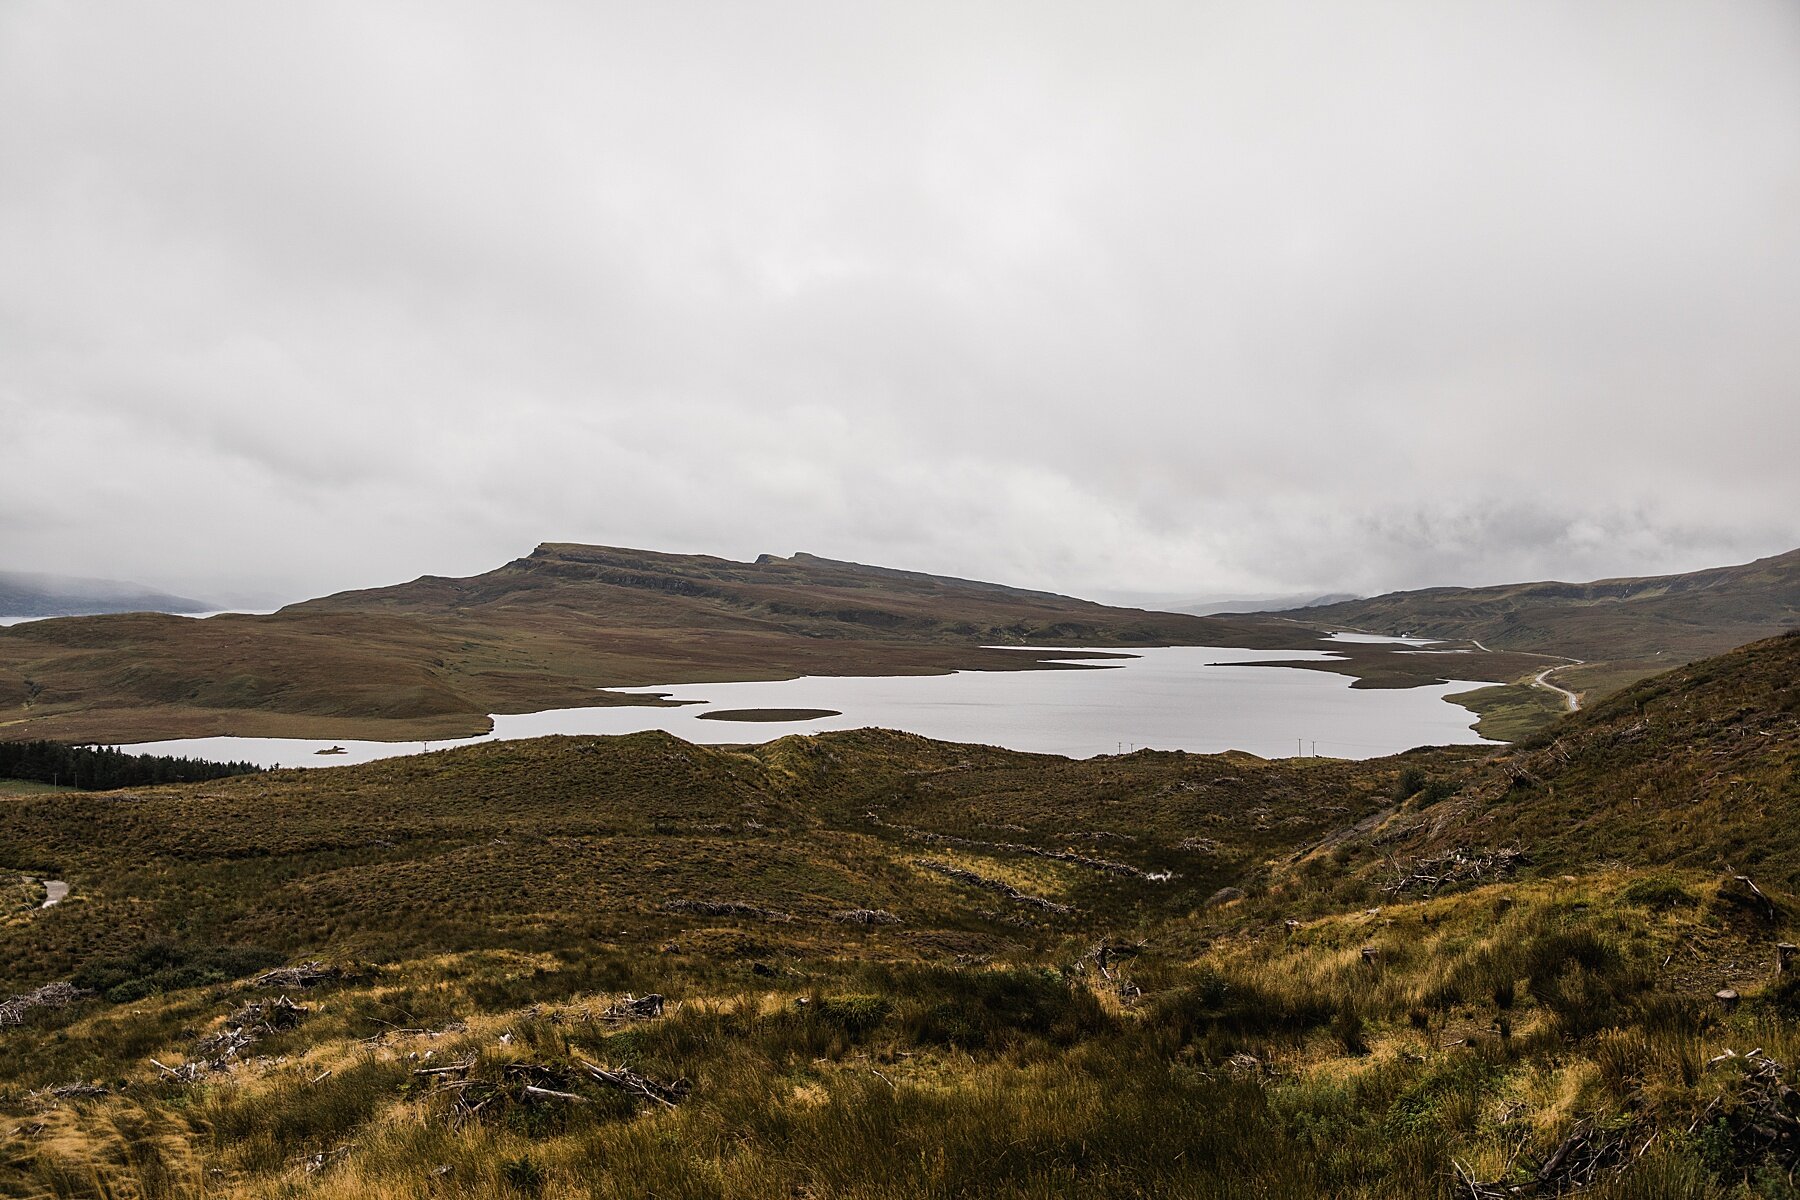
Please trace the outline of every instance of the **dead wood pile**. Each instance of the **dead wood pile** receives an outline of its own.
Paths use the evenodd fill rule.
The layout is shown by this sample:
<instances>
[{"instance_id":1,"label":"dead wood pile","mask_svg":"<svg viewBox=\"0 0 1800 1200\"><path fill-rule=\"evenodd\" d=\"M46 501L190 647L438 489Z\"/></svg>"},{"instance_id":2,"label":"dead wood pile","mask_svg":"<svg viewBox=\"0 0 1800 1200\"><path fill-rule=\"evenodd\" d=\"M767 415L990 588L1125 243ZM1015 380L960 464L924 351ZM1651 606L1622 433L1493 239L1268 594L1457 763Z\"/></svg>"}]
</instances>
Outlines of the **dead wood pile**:
<instances>
[{"instance_id":1,"label":"dead wood pile","mask_svg":"<svg viewBox=\"0 0 1800 1200\"><path fill-rule=\"evenodd\" d=\"M1512 847L1482 852L1459 847L1418 861L1411 868L1382 889L1390 895L1416 894L1429 897L1449 887L1508 879L1531 860L1521 851Z\"/></svg>"},{"instance_id":2,"label":"dead wood pile","mask_svg":"<svg viewBox=\"0 0 1800 1200\"><path fill-rule=\"evenodd\" d=\"M254 1031L260 1036L294 1028L309 1010L306 1006L297 1004L284 995L271 1000L250 1002L228 1018L228 1025Z\"/></svg>"},{"instance_id":3,"label":"dead wood pile","mask_svg":"<svg viewBox=\"0 0 1800 1200\"><path fill-rule=\"evenodd\" d=\"M1577 1122L1571 1131L1535 1168L1523 1166L1506 1179L1479 1180L1459 1162L1454 1164L1459 1184L1458 1194L1466 1194L1472 1200L1510 1200L1515 1197L1553 1197L1583 1191L1618 1174L1648 1152L1659 1134L1645 1134L1641 1128L1605 1128L1585 1119Z\"/></svg>"},{"instance_id":4,"label":"dead wood pile","mask_svg":"<svg viewBox=\"0 0 1800 1200\"><path fill-rule=\"evenodd\" d=\"M251 986L257 988L304 989L341 980L347 974L342 968L316 961L275 969L264 973L251 981Z\"/></svg>"},{"instance_id":5,"label":"dead wood pile","mask_svg":"<svg viewBox=\"0 0 1800 1200\"><path fill-rule=\"evenodd\" d=\"M778 910L767 909L746 902L733 900L715 901L682 898L664 902L664 911L693 915L710 916L747 917L772 921L792 921L792 915Z\"/></svg>"},{"instance_id":6,"label":"dead wood pile","mask_svg":"<svg viewBox=\"0 0 1800 1200\"><path fill-rule=\"evenodd\" d=\"M1790 1175L1800 1163L1800 1092L1787 1082L1788 1067L1759 1048L1742 1055L1730 1050L1708 1061L1707 1068L1734 1067L1742 1073L1732 1089L1713 1099L1690 1126L1689 1133L1704 1127L1721 1127L1731 1143L1734 1160L1748 1168L1772 1160Z\"/></svg>"},{"instance_id":7,"label":"dead wood pile","mask_svg":"<svg viewBox=\"0 0 1800 1200\"><path fill-rule=\"evenodd\" d=\"M93 993L64 981L59 981L44 985L30 992L13 995L0 1003L0 1026L22 1024L26 1014L35 1009L43 1008L56 1009L66 1007Z\"/></svg>"},{"instance_id":8,"label":"dead wood pile","mask_svg":"<svg viewBox=\"0 0 1800 1200\"><path fill-rule=\"evenodd\" d=\"M940 861L927 859L915 859L914 865L952 879L1003 895L1012 900L1053 914L1064 915L1073 912L1073 907L1026 893L1003 881L983 876L973 871Z\"/></svg>"},{"instance_id":9,"label":"dead wood pile","mask_svg":"<svg viewBox=\"0 0 1800 1200\"><path fill-rule=\"evenodd\" d=\"M882 909L857 908L837 911L830 914L832 920L841 924L872 926L877 925L893 925L901 923L901 919L889 911Z\"/></svg>"},{"instance_id":10,"label":"dead wood pile","mask_svg":"<svg viewBox=\"0 0 1800 1200\"><path fill-rule=\"evenodd\" d=\"M553 1104L588 1105L596 1098L577 1089L601 1087L620 1093L634 1101L645 1100L671 1109L692 1091L686 1079L663 1083L622 1066L608 1067L577 1058L567 1065L555 1066L525 1062L507 1062L485 1072L477 1055L472 1054L447 1064L416 1069L413 1076L429 1083L431 1094L447 1102L449 1124L455 1127L500 1114L512 1106Z\"/></svg>"},{"instance_id":11,"label":"dead wood pile","mask_svg":"<svg viewBox=\"0 0 1800 1200\"><path fill-rule=\"evenodd\" d=\"M659 1018L664 1014L666 1003L663 994L652 993L641 997L635 997L629 994L613 1002L601 1015L601 1020L613 1023L621 1023Z\"/></svg>"},{"instance_id":12,"label":"dead wood pile","mask_svg":"<svg viewBox=\"0 0 1800 1200\"><path fill-rule=\"evenodd\" d=\"M294 1028L309 1010L284 996L273 999L249 1003L230 1016L220 1030L196 1041L188 1060L181 1068L170 1068L159 1063L155 1064L167 1074L189 1082L206 1072L226 1070L252 1046L267 1036Z\"/></svg>"}]
</instances>

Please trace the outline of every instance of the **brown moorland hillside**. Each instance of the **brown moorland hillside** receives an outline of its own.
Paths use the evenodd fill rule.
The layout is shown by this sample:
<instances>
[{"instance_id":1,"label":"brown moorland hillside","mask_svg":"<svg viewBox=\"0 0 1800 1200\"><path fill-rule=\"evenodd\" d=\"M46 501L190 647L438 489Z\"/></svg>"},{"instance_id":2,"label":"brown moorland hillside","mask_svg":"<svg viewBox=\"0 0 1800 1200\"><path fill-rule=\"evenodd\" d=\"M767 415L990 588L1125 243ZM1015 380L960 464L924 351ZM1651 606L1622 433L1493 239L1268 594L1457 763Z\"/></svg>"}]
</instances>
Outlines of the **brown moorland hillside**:
<instances>
[{"instance_id":1,"label":"brown moorland hillside","mask_svg":"<svg viewBox=\"0 0 1800 1200\"><path fill-rule=\"evenodd\" d=\"M1404 871L1407 863L1461 855L1473 859L1504 850L1520 851L1538 873L1592 872L1612 863L1749 875L1787 891L1800 893L1800 634L1787 634L1681 667L1637 684L1482 763L1453 795L1416 794L1366 833L1367 851L1383 863L1372 871Z\"/></svg>"},{"instance_id":2,"label":"brown moorland hillside","mask_svg":"<svg viewBox=\"0 0 1800 1200\"><path fill-rule=\"evenodd\" d=\"M1 796L0 864L18 884L0 892L0 1196L686 1196L1317 1197L1580 1195L1740 1200L1781 1195L1800 1163L1800 1112L1786 1082L1800 1066L1800 972L1777 966L1799 930L1800 846L1793 834L1800 637L1763 642L1648 682L1518 748L1424 750L1365 763L1146 752L1075 762L866 729L741 748L692 746L660 734L502 743L369 764L119 792ZM44 877L72 884L68 900L38 909Z\"/></svg>"},{"instance_id":3,"label":"brown moorland hillside","mask_svg":"<svg viewBox=\"0 0 1800 1200\"><path fill-rule=\"evenodd\" d=\"M752 562L586 546L547 545L494 571L463 579L427 577L405 584L320 598L265 616L221 616L199 621L149 614L47 621L0 630L0 738L119 742L220 734L417 740L484 733L490 714L626 702L605 687L822 675L932 673L958 669L1017 670L1044 665L1031 653L986 648L1037 644L1109 647L1178 644L1281 648L1318 646L1317 632L1265 618L1203 617L1115 608L1047 593L797 555ZM1434 666L1414 657L1387 666L1401 684L1432 681ZM1508 679L1532 660L1475 663L1473 678Z\"/></svg>"},{"instance_id":4,"label":"brown moorland hillside","mask_svg":"<svg viewBox=\"0 0 1800 1200\"><path fill-rule=\"evenodd\" d=\"M1443 587L1396 593L1309 609L1289 615L1309 623L1478 642L1491 649L1556 656L1584 662L1557 672L1560 683L1598 698L1648 675L1778 633L1800 622L1800 553L1799 549L1747 563L1666 576L1609 579L1583 583L1542 582L1478 588Z\"/></svg>"}]
</instances>

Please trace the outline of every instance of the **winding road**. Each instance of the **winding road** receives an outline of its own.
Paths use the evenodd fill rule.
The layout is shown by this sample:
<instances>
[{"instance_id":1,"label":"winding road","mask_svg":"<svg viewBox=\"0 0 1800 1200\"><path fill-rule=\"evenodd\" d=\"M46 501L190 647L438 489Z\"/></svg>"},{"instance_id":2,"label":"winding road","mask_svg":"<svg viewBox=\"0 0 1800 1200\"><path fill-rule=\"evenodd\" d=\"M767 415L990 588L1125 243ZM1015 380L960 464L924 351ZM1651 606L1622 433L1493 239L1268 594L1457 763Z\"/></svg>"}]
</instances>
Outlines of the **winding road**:
<instances>
[{"instance_id":1,"label":"winding road","mask_svg":"<svg viewBox=\"0 0 1800 1200\"><path fill-rule=\"evenodd\" d=\"M1531 686L1554 692L1563 697L1567 712L1579 711L1580 706L1579 694L1549 681L1548 677L1555 672L1569 667L1583 664L1583 660L1569 659L1564 662L1541 671L1532 679ZM1493 652L1477 639L1470 639L1471 643L1481 651L1491 653Z\"/></svg>"},{"instance_id":2,"label":"winding road","mask_svg":"<svg viewBox=\"0 0 1800 1200\"><path fill-rule=\"evenodd\" d=\"M1547 668L1536 675L1531 683L1535 686L1560 694L1564 699L1567 712L1579 711L1580 699L1577 693L1549 681L1548 676L1556 671L1580 664L1578 660Z\"/></svg>"}]
</instances>

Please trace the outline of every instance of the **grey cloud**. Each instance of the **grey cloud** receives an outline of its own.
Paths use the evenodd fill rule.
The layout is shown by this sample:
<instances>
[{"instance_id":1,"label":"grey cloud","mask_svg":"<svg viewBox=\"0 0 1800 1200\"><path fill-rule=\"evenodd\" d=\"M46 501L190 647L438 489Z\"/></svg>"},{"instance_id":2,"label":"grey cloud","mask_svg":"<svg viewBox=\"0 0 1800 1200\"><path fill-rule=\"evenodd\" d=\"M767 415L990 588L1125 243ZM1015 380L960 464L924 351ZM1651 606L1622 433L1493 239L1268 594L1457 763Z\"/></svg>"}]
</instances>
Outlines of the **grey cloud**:
<instances>
[{"instance_id":1,"label":"grey cloud","mask_svg":"<svg viewBox=\"0 0 1800 1200\"><path fill-rule=\"evenodd\" d=\"M313 592L424 573L479 570L551 537L747 555L795 549L1091 593L1294 593L1691 568L1791 547L1800 480L1792 468L1800 325L1800 13L1787 3L1379 4L704 6L321 4L284 12L216 2L131 8L98 22L60 4L17 2L0 19L0 267L0 565L136 578L176 590Z\"/></svg>"}]
</instances>

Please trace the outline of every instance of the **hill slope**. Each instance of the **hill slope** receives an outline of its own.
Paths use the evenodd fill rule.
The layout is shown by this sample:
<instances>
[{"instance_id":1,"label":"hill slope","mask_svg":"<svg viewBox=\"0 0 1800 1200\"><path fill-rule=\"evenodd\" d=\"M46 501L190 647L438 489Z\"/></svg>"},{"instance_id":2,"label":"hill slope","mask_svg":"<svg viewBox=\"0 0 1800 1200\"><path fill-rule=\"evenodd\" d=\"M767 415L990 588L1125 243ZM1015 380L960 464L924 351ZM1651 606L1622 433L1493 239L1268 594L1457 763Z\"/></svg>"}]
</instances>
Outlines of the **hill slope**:
<instances>
[{"instance_id":1,"label":"hill slope","mask_svg":"<svg viewBox=\"0 0 1800 1200\"><path fill-rule=\"evenodd\" d=\"M1480 730L1491 737L1516 738L1543 726L1563 705L1564 698L1545 685L1552 683L1597 700L1639 679L1782 631L1800 623L1800 549L1749 563L1668 576L1610 579L1584 583L1543 582L1480 588L1438 588L1396 593L1285 614L1303 624L1425 636L1480 644L1492 650L1545 657L1497 687L1457 698L1485 716Z\"/></svg>"},{"instance_id":2,"label":"hill slope","mask_svg":"<svg viewBox=\"0 0 1800 1200\"><path fill-rule=\"evenodd\" d=\"M1788 891L1800 892L1800 666L1800 633L1757 643L1674 670L1632 686L1483 765L1454 796L1412 806L1379 829L1385 855L1440 856L1457 850L1478 854L1501 848L1521 849L1540 872L1591 871L1613 862L1724 872L1749 872Z\"/></svg>"},{"instance_id":3,"label":"hill slope","mask_svg":"<svg viewBox=\"0 0 1800 1200\"><path fill-rule=\"evenodd\" d=\"M1658 669L1712 655L1800 624L1800 549L1748 563L1668 576L1611 579L1582 583L1543 582L1480 588L1437 588L1398 593L1307 609L1303 618L1337 622L1368 629L1454 639L1476 639L1493 648L1537 652Z\"/></svg>"}]
</instances>

